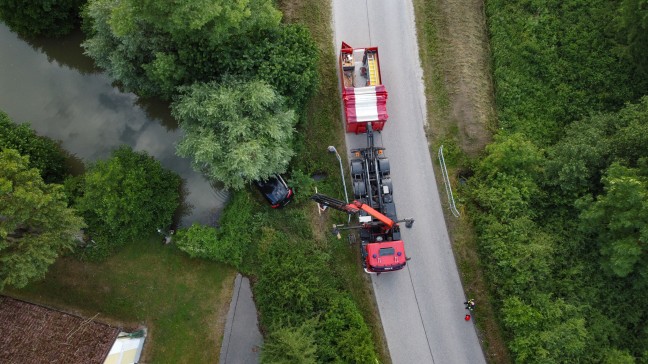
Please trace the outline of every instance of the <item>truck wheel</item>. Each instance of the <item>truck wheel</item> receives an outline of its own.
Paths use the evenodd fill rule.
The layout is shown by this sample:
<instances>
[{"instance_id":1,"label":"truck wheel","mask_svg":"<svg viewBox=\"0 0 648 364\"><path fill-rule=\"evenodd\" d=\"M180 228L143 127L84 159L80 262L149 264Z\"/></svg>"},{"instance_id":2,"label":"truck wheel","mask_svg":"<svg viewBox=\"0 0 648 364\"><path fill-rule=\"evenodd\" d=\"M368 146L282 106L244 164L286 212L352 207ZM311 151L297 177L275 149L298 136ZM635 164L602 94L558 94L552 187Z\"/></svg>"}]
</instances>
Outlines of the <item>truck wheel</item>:
<instances>
[{"instance_id":1,"label":"truck wheel","mask_svg":"<svg viewBox=\"0 0 648 364\"><path fill-rule=\"evenodd\" d=\"M353 184L354 194L354 198L357 199L364 197L366 193L366 188L364 183L362 182L354 182Z\"/></svg>"}]
</instances>

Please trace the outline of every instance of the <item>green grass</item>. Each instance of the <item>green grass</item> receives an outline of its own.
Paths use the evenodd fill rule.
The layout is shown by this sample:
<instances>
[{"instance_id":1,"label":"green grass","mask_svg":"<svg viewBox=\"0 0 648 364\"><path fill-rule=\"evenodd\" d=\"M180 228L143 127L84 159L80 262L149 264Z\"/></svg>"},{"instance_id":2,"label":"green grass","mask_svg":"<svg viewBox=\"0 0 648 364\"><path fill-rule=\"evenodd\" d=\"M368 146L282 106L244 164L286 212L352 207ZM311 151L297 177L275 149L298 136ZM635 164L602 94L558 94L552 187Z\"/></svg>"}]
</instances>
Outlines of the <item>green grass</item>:
<instances>
[{"instance_id":1,"label":"green grass","mask_svg":"<svg viewBox=\"0 0 648 364\"><path fill-rule=\"evenodd\" d=\"M32 284L21 290L7 290L8 295L66 311L76 312L85 317L91 317L98 313L96 320L131 328L143 325L149 329L150 336L147 340L144 361L158 363L197 363L217 361L220 348L222 325L218 318L227 308L223 303L229 292L234 273L232 269L212 262L190 259L171 245L164 245L156 237L129 245L103 263L86 263L67 257L61 258L51 267L45 279Z\"/></svg>"}]
</instances>

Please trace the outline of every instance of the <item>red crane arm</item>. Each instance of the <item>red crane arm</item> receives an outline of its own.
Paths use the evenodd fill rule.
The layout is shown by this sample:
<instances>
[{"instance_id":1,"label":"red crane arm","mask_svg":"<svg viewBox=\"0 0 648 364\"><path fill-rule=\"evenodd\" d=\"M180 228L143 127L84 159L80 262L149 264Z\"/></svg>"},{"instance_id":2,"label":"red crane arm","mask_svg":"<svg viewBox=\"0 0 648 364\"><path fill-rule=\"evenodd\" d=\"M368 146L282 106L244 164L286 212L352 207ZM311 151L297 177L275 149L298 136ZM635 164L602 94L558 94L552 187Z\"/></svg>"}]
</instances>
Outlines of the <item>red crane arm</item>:
<instances>
[{"instance_id":1,"label":"red crane arm","mask_svg":"<svg viewBox=\"0 0 648 364\"><path fill-rule=\"evenodd\" d=\"M316 194L310 198L323 205L351 214L357 214L361 210L382 222L390 230L395 224L395 222L385 215L370 206L358 201L354 201L348 204L343 201L319 194Z\"/></svg>"},{"instance_id":2,"label":"red crane arm","mask_svg":"<svg viewBox=\"0 0 648 364\"><path fill-rule=\"evenodd\" d=\"M362 203L358 201L354 201L353 204L356 207L364 211L373 217L377 219L383 223L389 228L392 228L395 224L396 223L385 215L376 210L370 206Z\"/></svg>"}]
</instances>

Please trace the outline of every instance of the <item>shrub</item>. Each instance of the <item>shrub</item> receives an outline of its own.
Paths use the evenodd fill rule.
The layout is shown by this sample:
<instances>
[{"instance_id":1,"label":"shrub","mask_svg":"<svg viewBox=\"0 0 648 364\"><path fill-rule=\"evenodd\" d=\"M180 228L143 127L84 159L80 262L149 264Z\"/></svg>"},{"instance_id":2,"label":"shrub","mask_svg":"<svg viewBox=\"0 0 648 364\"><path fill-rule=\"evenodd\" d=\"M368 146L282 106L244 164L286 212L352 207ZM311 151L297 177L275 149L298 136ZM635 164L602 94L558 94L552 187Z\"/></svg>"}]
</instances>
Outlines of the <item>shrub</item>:
<instances>
[{"instance_id":1,"label":"shrub","mask_svg":"<svg viewBox=\"0 0 648 364\"><path fill-rule=\"evenodd\" d=\"M24 124L18 125L14 124L4 112L0 111L0 149L5 148L15 149L22 155L29 156L29 167L38 169L44 181L48 183L62 183L66 173L65 162L65 155L59 144L50 139L38 135L32 130L28 124Z\"/></svg>"},{"instance_id":2,"label":"shrub","mask_svg":"<svg viewBox=\"0 0 648 364\"><path fill-rule=\"evenodd\" d=\"M88 233L96 242L95 248L82 249L78 252L83 258L98 259L105 258L114 248L155 232L156 228L165 227L171 224L173 215L179 204L180 176L161 167L160 163L144 152L135 152L128 147L121 147L113 152L111 157L106 161L99 161L89 168L84 178L83 195L77 199L76 206L88 224Z\"/></svg>"}]
</instances>

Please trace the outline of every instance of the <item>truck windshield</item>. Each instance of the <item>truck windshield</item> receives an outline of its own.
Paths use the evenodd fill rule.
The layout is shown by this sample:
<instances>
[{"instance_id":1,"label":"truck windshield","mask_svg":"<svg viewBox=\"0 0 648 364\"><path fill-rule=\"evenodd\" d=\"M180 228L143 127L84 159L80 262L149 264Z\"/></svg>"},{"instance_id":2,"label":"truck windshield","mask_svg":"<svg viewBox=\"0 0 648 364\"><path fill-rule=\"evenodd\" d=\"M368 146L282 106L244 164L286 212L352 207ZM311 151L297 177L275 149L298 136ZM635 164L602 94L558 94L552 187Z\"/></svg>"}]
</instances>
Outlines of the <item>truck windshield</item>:
<instances>
[{"instance_id":1,"label":"truck windshield","mask_svg":"<svg viewBox=\"0 0 648 364\"><path fill-rule=\"evenodd\" d=\"M379 252L379 256L387 256L394 255L395 251L393 247L390 247L386 248L380 248Z\"/></svg>"}]
</instances>

